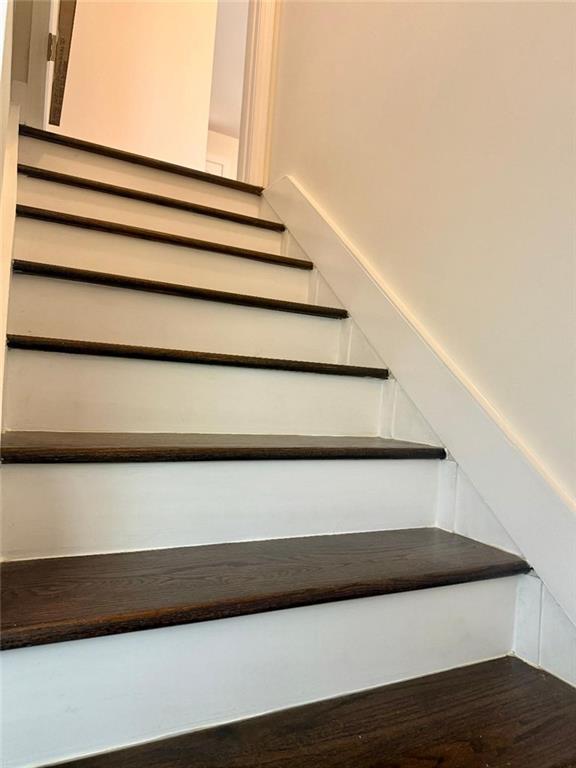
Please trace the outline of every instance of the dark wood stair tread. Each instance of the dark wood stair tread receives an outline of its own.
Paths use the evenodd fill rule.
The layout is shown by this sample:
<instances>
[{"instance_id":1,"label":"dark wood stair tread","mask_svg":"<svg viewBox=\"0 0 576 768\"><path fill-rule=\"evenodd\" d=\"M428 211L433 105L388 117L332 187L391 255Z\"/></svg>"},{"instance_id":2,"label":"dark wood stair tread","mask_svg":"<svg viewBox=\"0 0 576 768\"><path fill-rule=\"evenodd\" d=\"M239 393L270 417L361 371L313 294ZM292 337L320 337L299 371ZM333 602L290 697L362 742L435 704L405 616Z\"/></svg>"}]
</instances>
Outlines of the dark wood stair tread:
<instances>
[{"instance_id":1,"label":"dark wood stair tread","mask_svg":"<svg viewBox=\"0 0 576 768\"><path fill-rule=\"evenodd\" d=\"M105 233L118 235L192 249L207 251L284 267L296 268L309 271L313 269L313 264L309 260L290 257L279 254L271 253L164 232L98 219L53 210L18 204L16 208L16 214L20 217L91 230Z\"/></svg>"},{"instance_id":2,"label":"dark wood stair tread","mask_svg":"<svg viewBox=\"0 0 576 768\"><path fill-rule=\"evenodd\" d=\"M443 448L434 446L378 437L354 437L220 434L60 432L7 431L2 436L1 454L3 463L85 463L250 460L324 460L343 459L418 460L443 459L447 456Z\"/></svg>"},{"instance_id":3,"label":"dark wood stair tread","mask_svg":"<svg viewBox=\"0 0 576 768\"><path fill-rule=\"evenodd\" d=\"M18 164L18 172L23 175L46 181L103 193L186 211L232 222L278 232L285 232L285 227L282 223L196 203L112 184L29 165Z\"/></svg>"},{"instance_id":4,"label":"dark wood stair tread","mask_svg":"<svg viewBox=\"0 0 576 768\"><path fill-rule=\"evenodd\" d=\"M513 657L494 660L250 719L66 763L71 768L290 768L573 768L576 764L576 692L571 686Z\"/></svg>"},{"instance_id":5,"label":"dark wood stair tread","mask_svg":"<svg viewBox=\"0 0 576 768\"><path fill-rule=\"evenodd\" d=\"M19 130L20 135L108 157L197 180L259 196L263 193L263 187L224 177L219 176L206 172L110 147L24 125L20 125Z\"/></svg>"},{"instance_id":6,"label":"dark wood stair tread","mask_svg":"<svg viewBox=\"0 0 576 768\"><path fill-rule=\"evenodd\" d=\"M71 354L102 356L198 364L274 370L356 377L368 377L387 380L389 374L387 369L383 368L351 365L259 357L165 348L159 348L90 341L8 334L7 343L9 348Z\"/></svg>"},{"instance_id":7,"label":"dark wood stair tread","mask_svg":"<svg viewBox=\"0 0 576 768\"><path fill-rule=\"evenodd\" d=\"M440 529L424 528L407 530L319 536L89 556L46 559L4 563L2 569L3 647L10 648L111 634L149 628L209 620L339 600L394 593L520 574L530 569L521 558Z\"/></svg>"},{"instance_id":8,"label":"dark wood stair tread","mask_svg":"<svg viewBox=\"0 0 576 768\"><path fill-rule=\"evenodd\" d=\"M240 294L212 289L102 272L46 263L15 259L13 263L13 270L18 273L49 278L100 285L108 287L142 291L199 300L218 302L256 308L335 319L344 319L349 316L345 309L244 294Z\"/></svg>"}]
</instances>

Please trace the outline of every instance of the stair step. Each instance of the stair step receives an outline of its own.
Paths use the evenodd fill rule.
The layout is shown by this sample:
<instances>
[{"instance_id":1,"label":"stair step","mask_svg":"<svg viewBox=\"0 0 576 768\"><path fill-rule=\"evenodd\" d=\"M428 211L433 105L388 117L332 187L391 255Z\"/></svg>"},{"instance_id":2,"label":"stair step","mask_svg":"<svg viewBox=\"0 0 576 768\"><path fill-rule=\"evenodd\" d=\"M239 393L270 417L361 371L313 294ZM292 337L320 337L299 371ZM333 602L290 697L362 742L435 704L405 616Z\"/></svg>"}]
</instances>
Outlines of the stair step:
<instances>
[{"instance_id":1,"label":"stair step","mask_svg":"<svg viewBox=\"0 0 576 768\"><path fill-rule=\"evenodd\" d=\"M276 713L65 763L71 768L179 768L185 766L207 768L253 768L258 765L268 768L352 768L411 768L442 765L448 768L510 768L555 768L576 765L576 740L573 735L576 718L576 691L565 683L511 656L286 710Z\"/></svg>"},{"instance_id":2,"label":"stair step","mask_svg":"<svg viewBox=\"0 0 576 768\"><path fill-rule=\"evenodd\" d=\"M232 222L279 232L285 232L285 225L279 222L248 215L165 196L73 175L24 164L18 164L18 172L23 175L42 180L108 194L186 211Z\"/></svg>"},{"instance_id":3,"label":"stair step","mask_svg":"<svg viewBox=\"0 0 576 768\"><path fill-rule=\"evenodd\" d=\"M312 435L348 436L369 436L381 434L381 412L391 401L392 385L374 377L351 377L226 365L219 366L117 357L73 354L47 354L42 351L13 349L8 353L4 405L4 427L6 431L123 432L152 433Z\"/></svg>"},{"instance_id":4,"label":"stair step","mask_svg":"<svg viewBox=\"0 0 576 768\"><path fill-rule=\"evenodd\" d=\"M4 432L2 443L2 459L3 463L106 462L149 462L257 460L353 459L409 460L414 459L443 459L447 456L444 448L379 437L337 437L325 436L190 434L134 433L46 432Z\"/></svg>"},{"instance_id":5,"label":"stair step","mask_svg":"<svg viewBox=\"0 0 576 768\"><path fill-rule=\"evenodd\" d=\"M519 557L438 529L418 529L250 542L105 555L13 562L2 565L3 648L8 649L217 619L355 598L375 596L527 573L530 567Z\"/></svg>"},{"instance_id":6,"label":"stair step","mask_svg":"<svg viewBox=\"0 0 576 768\"><path fill-rule=\"evenodd\" d=\"M205 301L147 291L118 289L115 284L110 286L64 279L47 279L41 275L16 273L12 275L8 327L9 333L66 339L72 333L77 337L91 341L163 348L208 350L217 353L317 361L335 363L342 360L343 342L347 329L346 324L332 318L291 312L270 311L268 307L243 306L217 301ZM180 280L176 275L170 284L204 287L201 281L184 272ZM168 280L163 275L151 273L141 276L146 280ZM287 301L307 302L307 293L300 297L285 297ZM229 280L224 289L215 285L216 290L237 290ZM311 274L290 269L290 276ZM264 266L243 260L237 260L243 265ZM130 263L123 274L133 275ZM245 281L245 291L250 295L252 291ZM257 296L270 296L263 289ZM69 263L57 261L60 267ZM114 267L110 265L109 273L114 273ZM70 317L74 317L74 327L70 323ZM369 358L365 364L373 364Z\"/></svg>"},{"instance_id":7,"label":"stair step","mask_svg":"<svg viewBox=\"0 0 576 768\"><path fill-rule=\"evenodd\" d=\"M302 461L266 461L125 463L14 463L2 465L2 554L6 560L86 555L305 536L427 527L434 525L440 468L437 461L306 460Z\"/></svg>"},{"instance_id":8,"label":"stair step","mask_svg":"<svg viewBox=\"0 0 576 768\"><path fill-rule=\"evenodd\" d=\"M298 372L343 376L388 379L389 373L385 368L259 357L142 346L22 335L8 334L7 343L9 348L71 354L115 357L209 365L225 366Z\"/></svg>"},{"instance_id":9,"label":"stair step","mask_svg":"<svg viewBox=\"0 0 576 768\"><path fill-rule=\"evenodd\" d=\"M73 149L80 150L170 173L221 186L258 196L262 194L262 187L205 172L156 159L78 139L50 132L24 125L20 125L19 135L65 146Z\"/></svg>"},{"instance_id":10,"label":"stair step","mask_svg":"<svg viewBox=\"0 0 576 768\"><path fill-rule=\"evenodd\" d=\"M288 267L306 270L313 270L312 262L302 259L240 247L224 243L219 243L183 235L148 229L136 226L82 216L73 213L69 213L26 205L18 204L16 208L16 216L42 221L145 240L238 257Z\"/></svg>"},{"instance_id":11,"label":"stair step","mask_svg":"<svg viewBox=\"0 0 576 768\"><path fill-rule=\"evenodd\" d=\"M121 266L122 273L148 279L156 279L168 282L190 284L213 289L258 295L294 301L308 301L311 293L311 282L315 277L313 270L282 268L276 263L175 246L168 243L149 241L22 217L17 217L16 222L13 258L113 273Z\"/></svg>"},{"instance_id":12,"label":"stair step","mask_svg":"<svg viewBox=\"0 0 576 768\"><path fill-rule=\"evenodd\" d=\"M15 259L13 263L13 270L18 273L58 279L161 294L272 310L336 319L344 319L348 317L347 311L341 308L324 306L235 293L147 279L51 264Z\"/></svg>"},{"instance_id":13,"label":"stair step","mask_svg":"<svg viewBox=\"0 0 576 768\"><path fill-rule=\"evenodd\" d=\"M9 650L2 653L4 735L3 750L6 767L43 766L120 749L284 709L500 657L510 651L517 590L526 576L510 576L435 588L338 601L217 620ZM195 755L181 754L177 763L161 762L156 765L200 768ZM239 764L251 768L260 765L257 746L252 745L251 759ZM314 759L299 764L302 768L316 765ZM462 768L456 760L442 765ZM550 709L549 718L552 723L557 712ZM370 768L382 763L382 753ZM331 734L339 725L330 723Z\"/></svg>"}]
</instances>

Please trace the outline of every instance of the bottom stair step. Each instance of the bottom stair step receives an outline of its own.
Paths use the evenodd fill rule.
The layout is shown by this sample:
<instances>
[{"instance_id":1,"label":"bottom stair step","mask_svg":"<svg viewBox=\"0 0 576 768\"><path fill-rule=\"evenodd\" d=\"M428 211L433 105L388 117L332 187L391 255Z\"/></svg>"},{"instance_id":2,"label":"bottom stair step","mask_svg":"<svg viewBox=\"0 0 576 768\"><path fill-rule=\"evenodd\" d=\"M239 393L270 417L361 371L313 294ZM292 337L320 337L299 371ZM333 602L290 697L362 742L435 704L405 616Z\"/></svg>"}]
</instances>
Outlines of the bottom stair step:
<instances>
[{"instance_id":1,"label":"bottom stair step","mask_svg":"<svg viewBox=\"0 0 576 768\"><path fill-rule=\"evenodd\" d=\"M504 577L528 572L530 566L521 558L463 537L433 528L295 538L114 554L13 562L2 565L2 588L3 648L8 649L231 617L355 598L383 595Z\"/></svg>"},{"instance_id":2,"label":"bottom stair step","mask_svg":"<svg viewBox=\"0 0 576 768\"><path fill-rule=\"evenodd\" d=\"M282 768L499 768L569 768L576 765L576 691L565 683L512 657L495 660L272 714L66 763L71 768Z\"/></svg>"}]
</instances>

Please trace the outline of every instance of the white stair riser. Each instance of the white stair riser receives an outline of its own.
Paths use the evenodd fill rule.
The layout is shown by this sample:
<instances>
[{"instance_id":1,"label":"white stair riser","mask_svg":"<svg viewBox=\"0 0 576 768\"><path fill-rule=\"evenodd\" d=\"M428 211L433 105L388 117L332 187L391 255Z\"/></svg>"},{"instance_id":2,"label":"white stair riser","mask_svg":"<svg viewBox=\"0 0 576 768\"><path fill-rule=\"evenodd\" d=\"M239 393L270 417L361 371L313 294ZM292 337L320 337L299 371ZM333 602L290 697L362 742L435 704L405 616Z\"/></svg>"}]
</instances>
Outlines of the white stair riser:
<instances>
[{"instance_id":1,"label":"white stair riser","mask_svg":"<svg viewBox=\"0 0 576 768\"><path fill-rule=\"evenodd\" d=\"M272 253L280 253L282 244L282 233L250 226L154 204L142 202L104 193L74 187L20 175L18 181L18 203L25 205L78 215L138 227Z\"/></svg>"},{"instance_id":2,"label":"white stair riser","mask_svg":"<svg viewBox=\"0 0 576 768\"><path fill-rule=\"evenodd\" d=\"M2 470L4 507L2 537L3 558L14 559L92 554L262 539L434 526L439 468L439 461L304 460L300 461L249 461L131 464L5 465Z\"/></svg>"},{"instance_id":3,"label":"white stair riser","mask_svg":"<svg viewBox=\"0 0 576 768\"><path fill-rule=\"evenodd\" d=\"M16 222L14 258L74 267L226 291L303 302L308 302L312 272L295 268L279 266L253 260L98 232L19 217Z\"/></svg>"},{"instance_id":4,"label":"white stair riser","mask_svg":"<svg viewBox=\"0 0 576 768\"><path fill-rule=\"evenodd\" d=\"M51 431L106 431L340 435L377 435L383 392L385 405L391 382L375 379L270 370L68 354L59 354L15 349L9 352L4 397L4 424L7 429Z\"/></svg>"},{"instance_id":5,"label":"white stair riser","mask_svg":"<svg viewBox=\"0 0 576 768\"><path fill-rule=\"evenodd\" d=\"M333 362L338 361L340 336L345 331L346 321L185 298L39 277L15 274L12 278L8 326L10 333L57 337L226 353Z\"/></svg>"},{"instance_id":6,"label":"white stair riser","mask_svg":"<svg viewBox=\"0 0 576 768\"><path fill-rule=\"evenodd\" d=\"M21 137L19 143L19 162L25 164L135 189L255 216L259 215L262 199L258 196L217 185L192 179L139 165L27 137Z\"/></svg>"},{"instance_id":7,"label":"white stair riser","mask_svg":"<svg viewBox=\"0 0 576 768\"><path fill-rule=\"evenodd\" d=\"M507 653L512 647L513 621L518 577L319 605L177 627L8 651L3 654L4 670L5 768L36 766L234 720L493 658Z\"/></svg>"}]
</instances>

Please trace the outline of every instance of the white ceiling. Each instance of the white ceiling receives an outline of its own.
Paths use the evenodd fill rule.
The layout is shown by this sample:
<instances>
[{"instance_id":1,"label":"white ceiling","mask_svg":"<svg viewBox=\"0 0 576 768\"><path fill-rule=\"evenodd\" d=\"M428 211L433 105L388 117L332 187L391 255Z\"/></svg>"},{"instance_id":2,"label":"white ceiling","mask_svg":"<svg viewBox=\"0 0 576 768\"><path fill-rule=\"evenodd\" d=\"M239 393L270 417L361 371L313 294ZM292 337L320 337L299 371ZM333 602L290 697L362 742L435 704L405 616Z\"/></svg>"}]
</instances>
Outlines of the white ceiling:
<instances>
[{"instance_id":1,"label":"white ceiling","mask_svg":"<svg viewBox=\"0 0 576 768\"><path fill-rule=\"evenodd\" d=\"M239 137L244 73L244 65L248 11L248 0L219 0L216 32L213 77L210 110L210 129L235 137Z\"/></svg>"}]
</instances>

